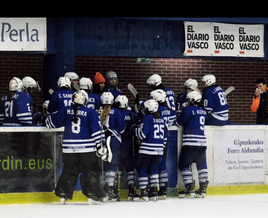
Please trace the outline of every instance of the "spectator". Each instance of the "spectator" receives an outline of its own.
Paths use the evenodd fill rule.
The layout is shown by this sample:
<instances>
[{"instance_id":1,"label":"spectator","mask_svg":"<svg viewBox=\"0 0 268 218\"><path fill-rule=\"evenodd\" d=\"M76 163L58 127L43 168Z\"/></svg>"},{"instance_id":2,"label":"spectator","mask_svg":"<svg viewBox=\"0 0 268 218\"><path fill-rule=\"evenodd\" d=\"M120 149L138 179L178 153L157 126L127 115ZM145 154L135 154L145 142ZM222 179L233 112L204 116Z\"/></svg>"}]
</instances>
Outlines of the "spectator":
<instances>
[{"instance_id":1,"label":"spectator","mask_svg":"<svg viewBox=\"0 0 268 218\"><path fill-rule=\"evenodd\" d=\"M268 124L268 95L267 93L268 87L266 87L266 83L265 79L261 78L259 79L257 79L255 83L256 84L256 88L251 107L251 111L257 115L256 118L256 124Z\"/></svg>"}]
</instances>

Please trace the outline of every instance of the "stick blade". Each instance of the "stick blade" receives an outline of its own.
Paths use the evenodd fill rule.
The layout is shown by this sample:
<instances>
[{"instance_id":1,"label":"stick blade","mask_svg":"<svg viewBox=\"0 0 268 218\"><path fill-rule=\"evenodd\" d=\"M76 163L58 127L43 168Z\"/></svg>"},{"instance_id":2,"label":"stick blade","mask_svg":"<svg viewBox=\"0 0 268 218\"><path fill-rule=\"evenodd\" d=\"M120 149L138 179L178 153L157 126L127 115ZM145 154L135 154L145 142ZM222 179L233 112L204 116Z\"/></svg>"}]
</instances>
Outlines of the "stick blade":
<instances>
[{"instance_id":1,"label":"stick blade","mask_svg":"<svg viewBox=\"0 0 268 218\"><path fill-rule=\"evenodd\" d=\"M233 91L234 89L235 91L235 87L233 86L231 86L225 90L225 94L227 95Z\"/></svg>"},{"instance_id":2,"label":"stick blade","mask_svg":"<svg viewBox=\"0 0 268 218\"><path fill-rule=\"evenodd\" d=\"M138 93L134 86L130 83L127 85L128 90L134 95L135 98L138 94Z\"/></svg>"}]
</instances>

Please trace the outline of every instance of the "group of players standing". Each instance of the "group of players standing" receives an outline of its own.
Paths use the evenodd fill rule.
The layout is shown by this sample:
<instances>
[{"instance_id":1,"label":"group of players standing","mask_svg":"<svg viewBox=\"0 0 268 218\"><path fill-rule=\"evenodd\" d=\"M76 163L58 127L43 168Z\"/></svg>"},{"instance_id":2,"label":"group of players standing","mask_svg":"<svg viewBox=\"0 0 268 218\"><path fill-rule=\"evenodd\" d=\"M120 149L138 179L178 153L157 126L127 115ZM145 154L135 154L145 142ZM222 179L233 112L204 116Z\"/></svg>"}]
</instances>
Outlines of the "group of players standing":
<instances>
[{"instance_id":1,"label":"group of players standing","mask_svg":"<svg viewBox=\"0 0 268 218\"><path fill-rule=\"evenodd\" d=\"M154 74L147 79L147 83L152 89L147 101L136 101L136 105L130 107L127 96L123 95L118 87L118 77L114 71L107 71L105 77L97 71L93 80L85 77L79 78L75 72L68 72L58 79L58 90L50 90L51 98L44 105L47 110L46 118L40 118L48 128L56 128L65 126L62 145L63 159L64 166L54 193L65 203L67 199L72 199L75 186L80 174L82 192L88 199L90 203L94 204L100 200L118 200L120 196L118 189L123 169L125 168L127 176L129 200L142 199L146 201L165 198L167 194L168 178L166 163L166 158L168 146L168 127L174 125L183 126L183 145L179 159L179 166L186 189L179 192L179 196L183 197L188 194L194 197L204 197L208 183L208 177L206 157L206 139L204 131L204 125L224 125L229 124L228 117L228 106L225 93L216 83L216 77L210 74L206 75L202 78L203 94L198 88L198 82L194 79L188 79L184 84L184 91L175 98L174 92L169 88L164 86L160 75ZM19 79L14 77L9 84L10 93L4 96L0 104L0 121L5 125L11 125L8 119L14 111L13 122L17 119L17 125L26 125L31 124L32 115L31 106L33 104L30 92ZM190 166L195 162L197 167L200 188L196 191ZM37 82L35 86L31 86L32 90L41 90ZM137 186L140 190L139 194L135 194ZM25 111L20 109L23 101Z\"/></svg>"}]
</instances>

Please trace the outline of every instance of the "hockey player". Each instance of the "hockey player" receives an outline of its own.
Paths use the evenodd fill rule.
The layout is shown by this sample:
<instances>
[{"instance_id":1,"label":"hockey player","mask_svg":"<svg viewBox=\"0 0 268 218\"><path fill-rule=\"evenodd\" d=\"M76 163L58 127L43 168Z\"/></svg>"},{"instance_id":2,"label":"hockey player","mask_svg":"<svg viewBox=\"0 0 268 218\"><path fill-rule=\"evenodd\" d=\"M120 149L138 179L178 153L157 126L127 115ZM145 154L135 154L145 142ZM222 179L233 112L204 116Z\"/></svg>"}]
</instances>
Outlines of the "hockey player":
<instances>
[{"instance_id":1,"label":"hockey player","mask_svg":"<svg viewBox=\"0 0 268 218\"><path fill-rule=\"evenodd\" d=\"M198 91L198 84L197 80L191 78L187 80L186 80L184 84L184 91L180 93L177 95L176 104L176 111L179 115L181 112L183 107L186 106L186 95L191 91Z\"/></svg>"},{"instance_id":2,"label":"hockey player","mask_svg":"<svg viewBox=\"0 0 268 218\"><path fill-rule=\"evenodd\" d=\"M119 183L120 185L120 179L124 168L126 169L127 179L129 191L128 192L128 199L130 200L134 200L136 187L136 183L135 162L135 153L136 153L132 136L131 127L133 124L137 123L137 115L134 111L130 110L128 110L128 98L124 95L118 95L115 101L114 107L119 108L117 109L121 110L124 117L125 125L126 125L124 133L121 135L122 141L121 147L120 150L120 163L118 169L118 180L115 184ZM116 184L115 191L117 190L117 186Z\"/></svg>"},{"instance_id":3,"label":"hockey player","mask_svg":"<svg viewBox=\"0 0 268 218\"><path fill-rule=\"evenodd\" d=\"M4 125L21 126L25 126L32 125L32 115L31 106L32 102L30 101L31 97L28 93L24 92L23 91L23 85L22 80L16 77L14 77L10 80L9 85L9 93L3 96L1 101L0 110L0 122Z\"/></svg>"},{"instance_id":4,"label":"hockey player","mask_svg":"<svg viewBox=\"0 0 268 218\"><path fill-rule=\"evenodd\" d=\"M46 126L49 128L58 128L64 126L64 132L62 144L63 160L64 166L55 190L55 195L61 198L61 202L65 204L67 199L72 199L75 186L80 172L83 172L80 177L82 190L82 193L87 197L90 204L96 204L100 198L105 197L105 193L103 189L101 178L101 171L97 155L96 154L97 148L101 143L102 133L100 125L100 121L95 111L85 107L87 103L88 97L86 92L82 90L75 92L72 96L73 105L60 108L60 110L50 115L46 118Z\"/></svg>"},{"instance_id":5,"label":"hockey player","mask_svg":"<svg viewBox=\"0 0 268 218\"><path fill-rule=\"evenodd\" d=\"M221 126L225 125L230 124L229 119L229 109L227 101L225 92L223 91L221 87L216 84L216 78L213 74L208 74L202 77L203 94L202 99L204 107L208 114L205 125L210 125Z\"/></svg>"},{"instance_id":6,"label":"hockey player","mask_svg":"<svg viewBox=\"0 0 268 218\"><path fill-rule=\"evenodd\" d=\"M154 90L159 89L163 89L167 94L166 99L166 103L169 108L175 111L176 110L175 105L175 96L173 91L168 87L163 86L162 81L162 80L161 76L157 74L152 74L147 80L147 84Z\"/></svg>"},{"instance_id":7,"label":"hockey player","mask_svg":"<svg viewBox=\"0 0 268 218\"><path fill-rule=\"evenodd\" d=\"M189 194L193 197L204 197L206 193L206 189L208 184L208 176L206 156L206 137L204 132L204 128L206 116L206 111L202 108L201 104L201 100L202 96L198 91L193 91L188 93L186 97L188 104L188 106L184 108L181 114L177 118L177 123L184 127L183 132L183 144L180 155L179 160L179 170L181 171L182 177L186 190L180 191L179 193L179 197L183 197ZM198 173L199 184L200 188L195 192L195 185L193 179L193 175L190 169L190 167L194 161L197 167Z\"/></svg>"},{"instance_id":8,"label":"hockey player","mask_svg":"<svg viewBox=\"0 0 268 218\"><path fill-rule=\"evenodd\" d=\"M117 196L114 192L114 185L117 168L120 162L120 149L122 141L121 139L121 135L124 131L125 127L124 116L120 110L113 107L112 106L114 102L114 97L111 92L104 92L101 96L102 107L100 108L99 113L101 125L105 133L106 142L108 151L107 160L104 164L104 173L107 193L110 200L116 200Z\"/></svg>"},{"instance_id":9,"label":"hockey player","mask_svg":"<svg viewBox=\"0 0 268 218\"><path fill-rule=\"evenodd\" d=\"M139 197L145 201L152 200L154 201L158 199L159 178L158 173L158 167L160 159L163 155L164 149L167 139L167 129L166 124L163 118L159 116L158 109L158 104L154 99L150 99L144 102L144 111L145 115L142 119L141 122L135 130L135 134L141 141L139 149L137 164L136 164L138 175L138 179L140 191Z\"/></svg>"},{"instance_id":10,"label":"hockey player","mask_svg":"<svg viewBox=\"0 0 268 218\"><path fill-rule=\"evenodd\" d=\"M75 91L70 90L71 86L71 82L69 78L67 77L60 77L57 82L57 83L59 90L53 92L53 94L51 95L49 104L47 112L51 114L57 111L62 107L70 106L72 103L71 97L74 92Z\"/></svg>"},{"instance_id":11,"label":"hockey player","mask_svg":"<svg viewBox=\"0 0 268 218\"><path fill-rule=\"evenodd\" d=\"M23 90L26 92L30 93L32 95L36 93L36 92L40 92L41 90L40 86L39 86L38 82L31 77L30 76L26 76L22 79L23 85Z\"/></svg>"},{"instance_id":12,"label":"hockey player","mask_svg":"<svg viewBox=\"0 0 268 218\"><path fill-rule=\"evenodd\" d=\"M167 126L172 126L174 122L176 119L176 112L166 107L165 98L166 100L166 93L163 89L158 89L153 91L150 94L150 98L151 98L157 101L159 105L158 110L158 112L165 121ZM158 192L158 196L162 196L164 200L166 198L167 192L168 178L168 174L166 164L167 152L168 146L168 142L167 142L165 147L164 148L164 153L162 158L161 159L158 167L159 171L159 185L160 189Z\"/></svg>"},{"instance_id":13,"label":"hockey player","mask_svg":"<svg viewBox=\"0 0 268 218\"><path fill-rule=\"evenodd\" d=\"M32 77L28 76L26 76L22 79L23 85L23 91L29 93L30 108L33 114L33 125L36 125L36 119L38 116L41 120L42 115L43 111L42 112L42 107L37 107L33 99L32 95L36 93L41 91L41 89L37 81L35 81ZM40 114L41 116L39 116Z\"/></svg>"},{"instance_id":14,"label":"hockey player","mask_svg":"<svg viewBox=\"0 0 268 218\"><path fill-rule=\"evenodd\" d=\"M107 71L105 75L105 79L107 84L108 90L108 91L112 93L114 97L115 100L118 95L121 95L121 90L117 87L118 85L118 79L117 74L113 71Z\"/></svg>"},{"instance_id":15,"label":"hockey player","mask_svg":"<svg viewBox=\"0 0 268 218\"><path fill-rule=\"evenodd\" d=\"M71 86L70 89L74 91L76 91L79 86L79 76L74 72L66 72L64 75L64 77L68 77L69 78L71 82Z\"/></svg>"},{"instance_id":16,"label":"hockey player","mask_svg":"<svg viewBox=\"0 0 268 218\"><path fill-rule=\"evenodd\" d=\"M82 77L79 82L79 86L81 90L85 90L88 94L88 102L87 107L92 109L99 110L99 109L101 105L101 100L99 95L95 93L92 93L93 86L92 88L92 86L93 84L90 78L84 77Z\"/></svg>"},{"instance_id":17,"label":"hockey player","mask_svg":"<svg viewBox=\"0 0 268 218\"><path fill-rule=\"evenodd\" d=\"M0 121L1 125L6 126L28 126L32 125L32 112L30 106L33 102L30 102L31 97L29 93L23 92L23 85L22 80L14 76L9 83L9 92L2 97L0 104ZM27 157L31 155L29 151L30 151L29 147L33 148L27 142L28 137L26 136L29 134L22 132L12 132L10 135L10 147L15 150L17 156L22 156Z\"/></svg>"}]
</instances>

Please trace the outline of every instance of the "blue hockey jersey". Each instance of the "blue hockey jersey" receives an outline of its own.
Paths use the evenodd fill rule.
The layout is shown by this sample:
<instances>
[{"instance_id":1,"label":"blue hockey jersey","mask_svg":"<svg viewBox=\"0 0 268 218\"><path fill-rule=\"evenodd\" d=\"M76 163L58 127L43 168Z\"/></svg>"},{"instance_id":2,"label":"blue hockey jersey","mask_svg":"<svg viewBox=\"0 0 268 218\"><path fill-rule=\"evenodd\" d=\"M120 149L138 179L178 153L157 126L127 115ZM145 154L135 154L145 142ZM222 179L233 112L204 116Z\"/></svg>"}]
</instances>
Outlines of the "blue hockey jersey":
<instances>
[{"instance_id":1,"label":"blue hockey jersey","mask_svg":"<svg viewBox=\"0 0 268 218\"><path fill-rule=\"evenodd\" d=\"M135 130L135 134L141 141L140 147L139 149L139 153L143 154L154 155L163 155L164 147L167 141L167 127L165 122L163 118L161 117L158 119L154 118L152 114L147 114L142 118L141 123Z\"/></svg>"},{"instance_id":2,"label":"blue hockey jersey","mask_svg":"<svg viewBox=\"0 0 268 218\"><path fill-rule=\"evenodd\" d=\"M70 106L72 104L72 100L71 100L73 92L75 91L69 90L56 90L58 91L54 91L50 98L49 104L48 107L47 112L51 114L54 112L55 112L61 108L62 107Z\"/></svg>"},{"instance_id":3,"label":"blue hockey jersey","mask_svg":"<svg viewBox=\"0 0 268 218\"><path fill-rule=\"evenodd\" d=\"M130 110L123 110L125 111L121 111L124 117L125 124L124 137L125 140L131 140L132 138L131 130L131 126L136 123L137 123L138 120L137 115L134 111Z\"/></svg>"},{"instance_id":4,"label":"blue hockey jersey","mask_svg":"<svg viewBox=\"0 0 268 218\"><path fill-rule=\"evenodd\" d=\"M204 109L200 107L191 105L186 107L185 107L181 114L177 117L177 124L181 126L184 126L183 133L183 146L206 146L206 139L204 131L205 120L206 118L206 113Z\"/></svg>"},{"instance_id":5,"label":"blue hockey jersey","mask_svg":"<svg viewBox=\"0 0 268 218\"><path fill-rule=\"evenodd\" d=\"M186 94L183 92L182 92L177 95L176 104L176 109L178 113L181 113L182 109L183 102L184 104L186 101Z\"/></svg>"},{"instance_id":6,"label":"blue hockey jersey","mask_svg":"<svg viewBox=\"0 0 268 218\"><path fill-rule=\"evenodd\" d=\"M72 106L66 106L68 107L63 107L58 111L52 114L48 115L45 121L48 128L58 128L64 126L64 130L62 148L62 153L81 153L92 152L96 151L96 144L98 144L106 137L102 133L100 125L100 121L97 114L94 109L87 108L83 106L79 106L77 113L78 120L77 123L72 122L73 114L74 114L74 110Z\"/></svg>"},{"instance_id":7,"label":"blue hockey jersey","mask_svg":"<svg viewBox=\"0 0 268 218\"><path fill-rule=\"evenodd\" d=\"M110 91L113 95L115 100L116 97L118 97L118 95L121 95L121 90L117 87L109 87L108 90L109 93Z\"/></svg>"},{"instance_id":8,"label":"blue hockey jersey","mask_svg":"<svg viewBox=\"0 0 268 218\"><path fill-rule=\"evenodd\" d=\"M174 93L169 87L165 87L164 90L165 90L167 95L166 98L166 103L169 108L175 111L176 110L175 105L175 97Z\"/></svg>"},{"instance_id":9,"label":"blue hockey jersey","mask_svg":"<svg viewBox=\"0 0 268 218\"><path fill-rule=\"evenodd\" d=\"M173 124L176 119L176 111L168 109L168 108L163 105L160 104L158 108L158 111L162 117L165 121L168 127L173 125Z\"/></svg>"},{"instance_id":10,"label":"blue hockey jersey","mask_svg":"<svg viewBox=\"0 0 268 218\"><path fill-rule=\"evenodd\" d=\"M88 100L87 107L92 109L99 110L99 109L101 105L101 100L100 95L99 95L95 93L88 93Z\"/></svg>"},{"instance_id":11,"label":"blue hockey jersey","mask_svg":"<svg viewBox=\"0 0 268 218\"><path fill-rule=\"evenodd\" d=\"M28 125L32 125L32 112L31 108L33 103L32 98L29 93L23 92L16 92L13 96L11 100L8 100L8 99L7 95L3 96L3 97L0 103L0 122L1 124L6 126L8 125L15 126Z\"/></svg>"},{"instance_id":12,"label":"blue hockey jersey","mask_svg":"<svg viewBox=\"0 0 268 218\"><path fill-rule=\"evenodd\" d=\"M109 115L104 125L109 129L120 142L122 142L121 139L121 135L124 131L125 130L125 126L124 117L122 113L119 109L111 107ZM97 112L99 112L99 120L100 118L101 109Z\"/></svg>"},{"instance_id":13,"label":"blue hockey jersey","mask_svg":"<svg viewBox=\"0 0 268 218\"><path fill-rule=\"evenodd\" d=\"M204 107L207 111L210 114L216 119L222 121L227 121L229 118L229 110L227 101L225 93L222 89L222 88L216 85L214 86L210 86L205 89L203 94L202 99Z\"/></svg>"}]
</instances>

